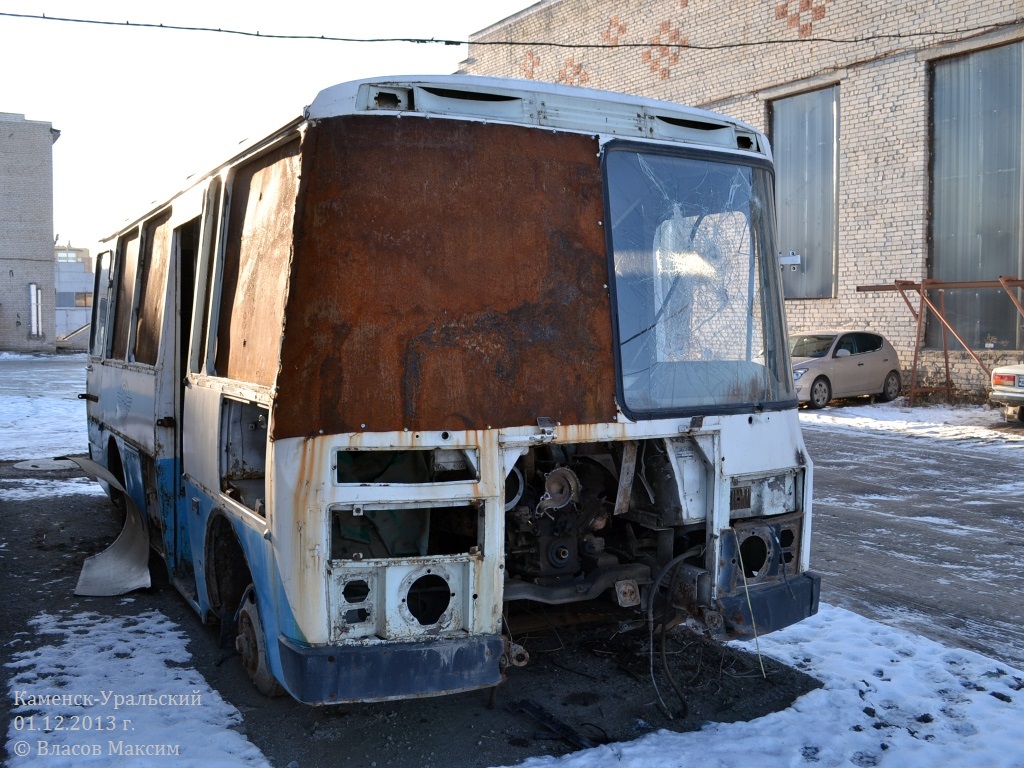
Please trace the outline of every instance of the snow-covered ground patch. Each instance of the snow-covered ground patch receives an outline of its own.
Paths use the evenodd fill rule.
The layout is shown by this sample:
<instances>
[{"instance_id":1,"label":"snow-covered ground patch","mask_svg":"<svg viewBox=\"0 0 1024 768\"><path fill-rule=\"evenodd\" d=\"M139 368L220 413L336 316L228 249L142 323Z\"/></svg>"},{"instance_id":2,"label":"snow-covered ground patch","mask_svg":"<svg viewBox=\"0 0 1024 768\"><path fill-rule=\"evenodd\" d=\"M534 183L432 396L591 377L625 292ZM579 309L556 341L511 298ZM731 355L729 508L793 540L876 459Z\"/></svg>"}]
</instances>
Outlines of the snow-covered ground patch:
<instances>
[{"instance_id":1,"label":"snow-covered ground patch","mask_svg":"<svg viewBox=\"0 0 1024 768\"><path fill-rule=\"evenodd\" d=\"M3 394L3 405L0 409L0 460L22 460L88 452L85 400L78 399L78 393L85 393L85 367L89 361L85 354L65 355L37 355L0 353L0 390Z\"/></svg>"},{"instance_id":2,"label":"snow-covered ground patch","mask_svg":"<svg viewBox=\"0 0 1024 768\"><path fill-rule=\"evenodd\" d=\"M86 612L73 615L39 614L32 622L31 648L14 653L7 670L11 675L8 694L15 710L7 731L9 767L45 766L196 766L268 766L261 752L236 730L242 726L242 715L209 686L201 674L191 668L186 636L175 624L155 610L132 616L108 617Z\"/></svg>"},{"instance_id":3,"label":"snow-covered ground patch","mask_svg":"<svg viewBox=\"0 0 1024 768\"><path fill-rule=\"evenodd\" d=\"M18 479L0 479L0 500L20 501L38 498L53 498L72 495L89 495L104 496L106 491L94 480L90 478L81 477L56 481L52 480L30 478Z\"/></svg>"},{"instance_id":4,"label":"snow-covered ground patch","mask_svg":"<svg viewBox=\"0 0 1024 768\"><path fill-rule=\"evenodd\" d=\"M820 410L802 409L799 414L802 427L853 430L867 430L908 437L922 437L942 440L969 441L987 449L1017 447L1024 443L1024 430L994 430L1005 422L1001 410L980 406L920 405L910 408L904 396L892 402L837 407L833 406Z\"/></svg>"}]
</instances>

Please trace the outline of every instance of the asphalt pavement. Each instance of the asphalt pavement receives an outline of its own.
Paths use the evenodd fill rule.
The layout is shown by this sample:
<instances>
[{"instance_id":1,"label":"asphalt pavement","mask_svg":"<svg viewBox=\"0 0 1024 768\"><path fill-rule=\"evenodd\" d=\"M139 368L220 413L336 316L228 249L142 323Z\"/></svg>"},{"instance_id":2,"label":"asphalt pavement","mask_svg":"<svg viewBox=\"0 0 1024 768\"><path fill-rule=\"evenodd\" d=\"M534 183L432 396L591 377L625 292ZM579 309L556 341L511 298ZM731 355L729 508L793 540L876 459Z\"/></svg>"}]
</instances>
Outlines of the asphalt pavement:
<instances>
[{"instance_id":1,"label":"asphalt pavement","mask_svg":"<svg viewBox=\"0 0 1024 768\"><path fill-rule=\"evenodd\" d=\"M926 636L943 644L971 649L1020 669L1024 667L1024 507L1024 450L980 451L969 441L914 438L872 432L804 427L804 437L815 465L812 549L812 567L822 574L822 600Z\"/></svg>"}]
</instances>

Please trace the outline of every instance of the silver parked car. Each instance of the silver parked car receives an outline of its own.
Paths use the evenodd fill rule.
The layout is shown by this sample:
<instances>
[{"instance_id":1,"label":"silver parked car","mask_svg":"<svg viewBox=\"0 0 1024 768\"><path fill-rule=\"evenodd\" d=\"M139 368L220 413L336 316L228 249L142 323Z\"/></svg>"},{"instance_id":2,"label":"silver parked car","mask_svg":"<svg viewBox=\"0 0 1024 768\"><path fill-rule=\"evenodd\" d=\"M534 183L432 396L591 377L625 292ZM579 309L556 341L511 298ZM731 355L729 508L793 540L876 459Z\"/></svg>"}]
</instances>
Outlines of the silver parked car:
<instances>
[{"instance_id":1,"label":"silver parked car","mask_svg":"<svg viewBox=\"0 0 1024 768\"><path fill-rule=\"evenodd\" d=\"M833 398L878 394L883 401L891 401L899 395L902 386L899 359L892 345L880 334L863 331L822 331L795 335L790 338L794 380L799 400L814 408L823 408Z\"/></svg>"},{"instance_id":2,"label":"silver parked car","mask_svg":"<svg viewBox=\"0 0 1024 768\"><path fill-rule=\"evenodd\" d=\"M1024 396L1024 365L1020 364L996 367L992 370L990 379L991 389L989 396L991 402L1005 407L1005 414L1008 419L1016 417L1019 421L1024 421Z\"/></svg>"}]
</instances>

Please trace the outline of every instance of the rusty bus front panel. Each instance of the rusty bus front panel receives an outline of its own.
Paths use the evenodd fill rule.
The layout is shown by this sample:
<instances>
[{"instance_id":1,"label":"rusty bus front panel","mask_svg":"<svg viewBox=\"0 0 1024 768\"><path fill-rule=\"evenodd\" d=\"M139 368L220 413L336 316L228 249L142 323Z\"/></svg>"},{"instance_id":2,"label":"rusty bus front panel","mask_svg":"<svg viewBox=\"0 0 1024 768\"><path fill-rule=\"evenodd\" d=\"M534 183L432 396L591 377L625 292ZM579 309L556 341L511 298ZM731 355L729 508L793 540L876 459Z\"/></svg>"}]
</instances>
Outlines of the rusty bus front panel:
<instances>
[{"instance_id":1,"label":"rusty bus front panel","mask_svg":"<svg viewBox=\"0 0 1024 768\"><path fill-rule=\"evenodd\" d=\"M303 199L287 308L273 438L319 434L434 429L471 429L536 423L539 416L574 425L612 421L615 413L613 358L598 141L593 137L534 130L525 127L410 118L351 116L323 120L309 129L303 153Z\"/></svg>"}]
</instances>

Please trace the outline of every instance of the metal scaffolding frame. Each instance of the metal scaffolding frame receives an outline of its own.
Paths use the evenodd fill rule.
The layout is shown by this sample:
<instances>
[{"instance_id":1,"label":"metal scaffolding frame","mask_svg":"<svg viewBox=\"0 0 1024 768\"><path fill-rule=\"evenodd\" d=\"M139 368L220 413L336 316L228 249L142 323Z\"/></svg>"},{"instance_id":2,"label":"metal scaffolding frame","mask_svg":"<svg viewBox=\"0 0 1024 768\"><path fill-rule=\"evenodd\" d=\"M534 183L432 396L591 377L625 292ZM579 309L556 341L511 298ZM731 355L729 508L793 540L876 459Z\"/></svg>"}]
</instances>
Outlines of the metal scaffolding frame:
<instances>
[{"instance_id":1,"label":"metal scaffolding frame","mask_svg":"<svg viewBox=\"0 0 1024 768\"><path fill-rule=\"evenodd\" d=\"M948 335L952 335L986 374L990 376L990 370L958 334L945 316L944 290L957 289L1004 289L1020 315L1024 318L1024 306L1014 290L1024 288L1024 279L1001 275L998 280L953 282L928 279L918 282L897 279L891 284L857 286L857 292L898 291L917 322L914 350L914 357L908 394L909 404L913 406L915 395L923 392L945 391L948 400L952 400L952 388L950 371ZM945 387L917 387L918 366L923 338L924 320L929 308L942 325L943 350L945 369ZM920 297L917 310L907 295L908 291L916 291ZM927 295L929 291L938 291L938 307Z\"/></svg>"}]
</instances>

